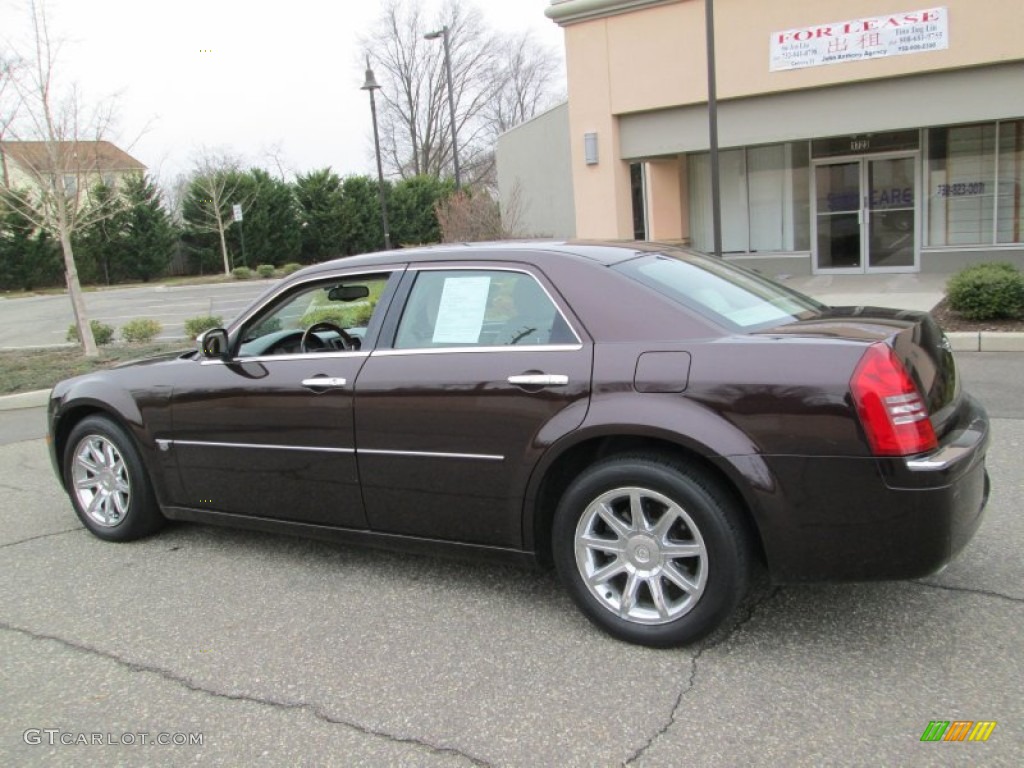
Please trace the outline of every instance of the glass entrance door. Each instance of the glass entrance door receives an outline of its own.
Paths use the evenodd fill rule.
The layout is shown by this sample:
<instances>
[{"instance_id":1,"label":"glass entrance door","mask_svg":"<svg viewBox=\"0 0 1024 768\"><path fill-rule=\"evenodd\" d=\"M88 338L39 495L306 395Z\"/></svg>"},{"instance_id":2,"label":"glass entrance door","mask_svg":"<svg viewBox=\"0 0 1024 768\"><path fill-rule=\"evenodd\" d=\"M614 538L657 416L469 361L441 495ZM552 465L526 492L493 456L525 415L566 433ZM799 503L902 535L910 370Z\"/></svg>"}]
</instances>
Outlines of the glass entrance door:
<instances>
[{"instance_id":1,"label":"glass entrance door","mask_svg":"<svg viewBox=\"0 0 1024 768\"><path fill-rule=\"evenodd\" d=\"M816 270L827 270L862 271L862 227L861 160L815 165L816 201Z\"/></svg>"},{"instance_id":2,"label":"glass entrance door","mask_svg":"<svg viewBox=\"0 0 1024 768\"><path fill-rule=\"evenodd\" d=\"M865 157L815 164L815 272L850 273L885 271L917 271L917 234L916 155Z\"/></svg>"},{"instance_id":3,"label":"glass entrance door","mask_svg":"<svg viewBox=\"0 0 1024 768\"><path fill-rule=\"evenodd\" d=\"M867 183L865 222L868 236L866 243L868 270L902 269L911 272L916 266L917 239L915 182L916 160L914 156L865 160Z\"/></svg>"}]
</instances>

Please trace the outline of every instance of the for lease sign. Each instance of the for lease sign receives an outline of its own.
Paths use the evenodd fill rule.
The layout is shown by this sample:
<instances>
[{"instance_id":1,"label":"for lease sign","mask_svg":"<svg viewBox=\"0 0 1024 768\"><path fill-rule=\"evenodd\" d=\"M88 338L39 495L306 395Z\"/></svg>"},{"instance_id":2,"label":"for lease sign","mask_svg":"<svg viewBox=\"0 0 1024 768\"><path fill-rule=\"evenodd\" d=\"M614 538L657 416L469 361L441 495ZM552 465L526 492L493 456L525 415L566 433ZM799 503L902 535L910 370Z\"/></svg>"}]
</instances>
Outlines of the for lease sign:
<instances>
[{"instance_id":1,"label":"for lease sign","mask_svg":"<svg viewBox=\"0 0 1024 768\"><path fill-rule=\"evenodd\" d=\"M881 57L927 52L948 48L948 14L945 6L927 9L797 28L772 33L770 49L770 72L850 62Z\"/></svg>"}]
</instances>

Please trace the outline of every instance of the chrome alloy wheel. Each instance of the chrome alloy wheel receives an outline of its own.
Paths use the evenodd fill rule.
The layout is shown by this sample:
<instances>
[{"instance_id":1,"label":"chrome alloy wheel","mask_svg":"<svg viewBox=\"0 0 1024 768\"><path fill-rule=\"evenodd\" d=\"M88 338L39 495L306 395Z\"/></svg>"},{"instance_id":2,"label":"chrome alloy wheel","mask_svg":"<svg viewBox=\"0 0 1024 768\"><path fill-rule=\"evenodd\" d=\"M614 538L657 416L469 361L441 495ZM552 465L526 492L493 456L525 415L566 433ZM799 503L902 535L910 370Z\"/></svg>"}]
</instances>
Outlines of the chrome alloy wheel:
<instances>
[{"instance_id":1,"label":"chrome alloy wheel","mask_svg":"<svg viewBox=\"0 0 1024 768\"><path fill-rule=\"evenodd\" d=\"M707 553L704 541L696 525L684 509L667 497L650 489L635 487L622 487L603 493L587 506L578 523L575 534L575 557L577 567L589 591L603 607L627 621L649 625L668 623L689 612L699 601L707 583Z\"/></svg>"},{"instance_id":2,"label":"chrome alloy wheel","mask_svg":"<svg viewBox=\"0 0 1024 768\"><path fill-rule=\"evenodd\" d=\"M72 479L75 496L81 508L90 519L100 526L113 527L122 522L129 509L131 498L131 486L127 467L121 454L115 445L103 435L91 434L83 438L76 446L72 463Z\"/></svg>"}]
</instances>

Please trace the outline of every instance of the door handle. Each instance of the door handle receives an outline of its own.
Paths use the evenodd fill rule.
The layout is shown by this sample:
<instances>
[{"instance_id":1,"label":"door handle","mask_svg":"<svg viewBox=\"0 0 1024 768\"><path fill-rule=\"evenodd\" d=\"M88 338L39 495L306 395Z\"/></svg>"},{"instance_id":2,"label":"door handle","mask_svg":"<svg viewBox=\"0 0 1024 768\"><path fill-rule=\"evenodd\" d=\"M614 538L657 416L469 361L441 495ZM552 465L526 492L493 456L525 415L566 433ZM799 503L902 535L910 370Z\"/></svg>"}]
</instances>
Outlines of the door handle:
<instances>
[{"instance_id":1,"label":"door handle","mask_svg":"<svg viewBox=\"0 0 1024 768\"><path fill-rule=\"evenodd\" d=\"M318 376L310 378L304 379L301 382L302 386L311 389L323 389L342 388L346 386L347 382L345 378L330 377L324 376Z\"/></svg>"},{"instance_id":2,"label":"door handle","mask_svg":"<svg viewBox=\"0 0 1024 768\"><path fill-rule=\"evenodd\" d=\"M509 376L507 380L509 384L520 386L564 386L569 383L569 379L567 375L552 374L525 374Z\"/></svg>"}]
</instances>

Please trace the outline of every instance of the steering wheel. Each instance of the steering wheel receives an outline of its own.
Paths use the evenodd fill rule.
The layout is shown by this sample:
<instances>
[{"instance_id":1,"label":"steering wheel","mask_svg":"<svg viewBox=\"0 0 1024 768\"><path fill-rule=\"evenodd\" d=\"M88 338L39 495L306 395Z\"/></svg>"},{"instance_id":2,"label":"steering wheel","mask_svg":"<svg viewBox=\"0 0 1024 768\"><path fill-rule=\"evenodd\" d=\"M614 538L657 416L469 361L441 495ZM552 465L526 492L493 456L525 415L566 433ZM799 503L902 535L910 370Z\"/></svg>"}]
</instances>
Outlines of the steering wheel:
<instances>
[{"instance_id":1,"label":"steering wheel","mask_svg":"<svg viewBox=\"0 0 1024 768\"><path fill-rule=\"evenodd\" d=\"M334 323L327 321L319 321L308 327L302 335L300 343L300 349L302 353L323 350L327 346L314 334L318 331L332 331L338 334L343 349L350 350L357 348L355 339L343 329Z\"/></svg>"}]
</instances>

